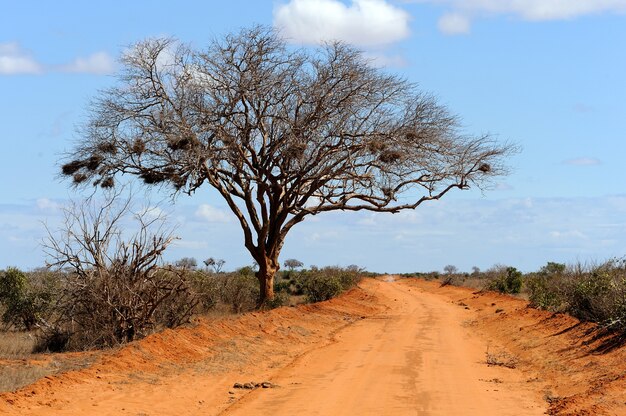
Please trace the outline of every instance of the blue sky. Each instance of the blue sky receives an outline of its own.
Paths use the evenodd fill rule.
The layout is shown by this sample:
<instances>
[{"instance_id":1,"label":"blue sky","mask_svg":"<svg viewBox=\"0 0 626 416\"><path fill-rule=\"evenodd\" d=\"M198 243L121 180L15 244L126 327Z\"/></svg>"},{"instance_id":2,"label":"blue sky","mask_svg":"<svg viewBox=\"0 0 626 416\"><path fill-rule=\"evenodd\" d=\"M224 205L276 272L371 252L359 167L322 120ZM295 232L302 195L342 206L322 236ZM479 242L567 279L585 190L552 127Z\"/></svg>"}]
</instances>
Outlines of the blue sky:
<instances>
[{"instance_id":1,"label":"blue sky","mask_svg":"<svg viewBox=\"0 0 626 416\"><path fill-rule=\"evenodd\" d=\"M256 23L278 26L294 45L310 45L328 38L338 38L361 47L377 64L418 84L460 116L468 134L490 133L521 145L523 152L511 159L512 172L488 192L459 192L410 212L394 215L360 213L319 215L299 225L289 235L281 258L297 257L307 265L357 264L373 270L401 272L439 270L451 263L463 270L503 263L531 271L550 261L567 262L597 260L626 255L626 172L623 161L626 150L626 0L542 0L281 0L216 2L196 1L70 2L8 2L0 16L0 135L3 145L0 168L0 268L13 265L30 269L46 262L39 243L45 234L43 221L53 228L59 224L63 204L83 196L58 177L58 161L79 137L75 127L86 118L89 101L102 89L115 83L116 60L126 47L147 37L173 36L200 49L211 39ZM241 232L222 201L206 189L191 197L181 196L172 204L166 194L152 193L152 200L162 200L181 238L166 256L170 261L187 255L201 260L210 256L226 259L228 269L252 263L242 244Z\"/></svg>"}]
</instances>

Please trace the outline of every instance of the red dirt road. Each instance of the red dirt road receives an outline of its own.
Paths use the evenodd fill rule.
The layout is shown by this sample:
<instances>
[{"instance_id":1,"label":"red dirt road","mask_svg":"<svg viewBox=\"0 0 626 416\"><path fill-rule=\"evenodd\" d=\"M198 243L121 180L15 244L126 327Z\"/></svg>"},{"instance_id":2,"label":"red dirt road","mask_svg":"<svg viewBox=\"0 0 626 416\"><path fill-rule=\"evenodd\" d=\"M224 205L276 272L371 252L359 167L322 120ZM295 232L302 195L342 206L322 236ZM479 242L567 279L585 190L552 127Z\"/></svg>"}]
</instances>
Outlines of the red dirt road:
<instances>
[{"instance_id":1,"label":"red dirt road","mask_svg":"<svg viewBox=\"0 0 626 416\"><path fill-rule=\"evenodd\" d=\"M15 393L0 394L0 415L355 415L540 415L545 413L565 415L626 415L625 397L626 353L624 347L598 352L605 340L592 338L589 325L581 325L571 318L528 309L523 301L489 293L480 295L464 288L440 287L436 283L413 280L389 281L366 279L359 287L333 301L295 308L287 308L217 320L203 320L193 327L157 334L117 351L106 353L93 367L41 380ZM233 383L270 381L276 388L233 389ZM486 365L487 351L496 362L516 367Z\"/></svg>"},{"instance_id":2,"label":"red dirt road","mask_svg":"<svg viewBox=\"0 0 626 416\"><path fill-rule=\"evenodd\" d=\"M437 297L427 296L400 283L377 283L376 291L390 308L377 316L359 321L336 336L333 344L313 351L274 376L272 380L283 387L276 389L254 391L223 414L230 415L414 415L543 415L547 404L538 393L529 388L522 375L507 368L490 367L485 364L486 341L472 333L471 328L464 325L470 316L466 310ZM488 380L507 380L496 384Z\"/></svg>"}]
</instances>

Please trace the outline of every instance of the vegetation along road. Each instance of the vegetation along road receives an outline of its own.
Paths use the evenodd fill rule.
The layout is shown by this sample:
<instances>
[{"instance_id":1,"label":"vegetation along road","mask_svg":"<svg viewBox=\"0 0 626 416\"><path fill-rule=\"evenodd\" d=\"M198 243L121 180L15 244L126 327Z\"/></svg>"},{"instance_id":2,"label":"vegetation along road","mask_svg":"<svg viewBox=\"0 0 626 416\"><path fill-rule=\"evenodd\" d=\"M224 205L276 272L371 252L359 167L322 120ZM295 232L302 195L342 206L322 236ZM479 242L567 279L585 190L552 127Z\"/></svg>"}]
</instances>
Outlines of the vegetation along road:
<instances>
[{"instance_id":1,"label":"vegetation along road","mask_svg":"<svg viewBox=\"0 0 626 416\"><path fill-rule=\"evenodd\" d=\"M590 327L568 316L551 314L526 307L525 301L498 294L448 286L442 288L438 282L388 278L364 280L358 287L331 301L222 318L202 319L192 326L158 333L114 351L106 352L89 368L45 378L19 391L0 395L0 414L65 415L200 415L475 415L618 414L626 409L622 395L624 388L622 347L600 355L594 354L602 340L585 338Z\"/></svg>"}]
</instances>

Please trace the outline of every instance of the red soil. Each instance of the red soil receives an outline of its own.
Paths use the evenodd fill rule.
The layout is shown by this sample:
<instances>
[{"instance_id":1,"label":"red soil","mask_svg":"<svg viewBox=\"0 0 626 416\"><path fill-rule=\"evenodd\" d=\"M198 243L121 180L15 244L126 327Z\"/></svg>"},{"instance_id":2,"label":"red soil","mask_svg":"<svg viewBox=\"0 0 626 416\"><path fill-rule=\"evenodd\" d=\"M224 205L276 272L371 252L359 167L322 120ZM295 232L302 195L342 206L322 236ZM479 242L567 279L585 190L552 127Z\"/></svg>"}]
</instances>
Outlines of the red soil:
<instances>
[{"instance_id":1,"label":"red soil","mask_svg":"<svg viewBox=\"0 0 626 416\"><path fill-rule=\"evenodd\" d=\"M323 303L213 320L201 319L193 326L159 333L115 351L106 352L89 368L46 378L16 392L0 394L0 415L148 415L325 414L420 414L460 414L529 415L545 413L563 415L626 415L626 348L612 345L610 338L598 337L596 328L569 317L531 309L521 300L492 293L476 293L471 290L412 279L393 282L366 279L359 287L336 299ZM278 384L277 389L233 390L233 384L255 380ZM515 357L516 369L486 365L486 352L502 359Z\"/></svg>"}]
</instances>

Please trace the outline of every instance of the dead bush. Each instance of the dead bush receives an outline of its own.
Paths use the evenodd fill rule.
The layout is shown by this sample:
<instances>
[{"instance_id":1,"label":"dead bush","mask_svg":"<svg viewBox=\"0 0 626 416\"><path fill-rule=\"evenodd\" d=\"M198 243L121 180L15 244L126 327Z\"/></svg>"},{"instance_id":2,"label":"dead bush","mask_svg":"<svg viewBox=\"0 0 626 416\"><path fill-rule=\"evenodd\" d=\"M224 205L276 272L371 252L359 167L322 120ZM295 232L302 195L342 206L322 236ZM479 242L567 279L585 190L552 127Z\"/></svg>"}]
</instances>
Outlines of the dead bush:
<instances>
[{"instance_id":1,"label":"dead bush","mask_svg":"<svg viewBox=\"0 0 626 416\"><path fill-rule=\"evenodd\" d=\"M81 349L110 346L140 338L148 334L160 326L173 327L185 322L189 319L199 301L189 286L184 270L160 267L163 251L174 239L172 232L165 229L165 219L161 216L154 216L146 210L133 214L130 198L122 199L121 193L108 193L103 203L99 203L92 197L85 203L72 205L64 211L66 221L58 233L49 232L49 236L44 245L51 260L50 267L64 271L60 292L54 307L55 313L49 322L43 322L44 340L42 347ZM133 224L137 230L133 235L122 230L132 229Z\"/></svg>"}]
</instances>

